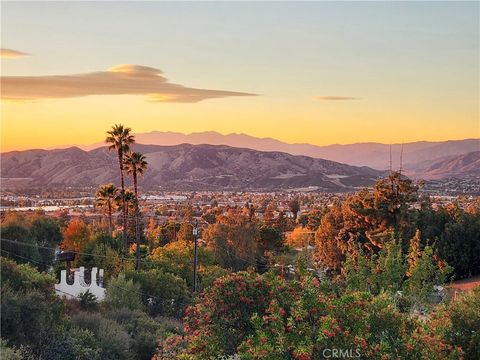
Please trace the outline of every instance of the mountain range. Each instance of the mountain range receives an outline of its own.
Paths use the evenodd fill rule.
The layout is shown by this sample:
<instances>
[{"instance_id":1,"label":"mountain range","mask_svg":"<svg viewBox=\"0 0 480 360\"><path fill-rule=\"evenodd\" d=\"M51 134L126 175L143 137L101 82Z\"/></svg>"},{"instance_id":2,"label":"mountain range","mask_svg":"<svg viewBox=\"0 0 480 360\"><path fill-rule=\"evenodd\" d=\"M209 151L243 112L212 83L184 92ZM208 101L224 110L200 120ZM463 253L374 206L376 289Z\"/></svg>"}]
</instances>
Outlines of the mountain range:
<instances>
[{"instance_id":1,"label":"mountain range","mask_svg":"<svg viewBox=\"0 0 480 360\"><path fill-rule=\"evenodd\" d=\"M402 144L385 144L372 142L348 144L344 145L338 144L320 146L304 143L291 144L271 138L259 138L244 134L238 134L234 133L225 135L212 131L187 134L175 132L168 132L153 131L153 132L136 134L136 141L141 144L164 145L178 145L183 143L197 145L201 144L222 145L243 148L248 148L261 151L275 151L288 153L294 155L301 155L330 160L356 166L366 166L381 170L389 169L391 157L393 169L398 169L400 165L400 158L402 158L402 167L407 170L417 168L417 165L423 162L430 162L439 161L450 156L461 155L480 150L480 139L453 140L436 142L421 141ZM91 150L104 145L102 142L86 146L78 146L85 150Z\"/></svg>"},{"instance_id":2,"label":"mountain range","mask_svg":"<svg viewBox=\"0 0 480 360\"><path fill-rule=\"evenodd\" d=\"M402 172L413 179L438 180L453 178L480 180L480 139L472 139L438 142L419 142L391 145L376 143L362 143L343 145L318 146L309 144L289 144L270 138L258 138L243 134L224 135L214 132L185 134L168 132L135 133L136 139L135 149L145 154L149 163L149 168L142 183L145 188L176 190L273 190L306 188L327 191L347 191L369 185L388 169L391 157L393 169L398 169L402 158ZM2 154L1 171L2 187L55 186L96 186L109 182L115 182L118 176L115 154L108 151L102 142L85 148L71 147L65 149L13 151Z\"/></svg>"},{"instance_id":3,"label":"mountain range","mask_svg":"<svg viewBox=\"0 0 480 360\"><path fill-rule=\"evenodd\" d=\"M145 153L149 166L140 184L146 189L185 190L273 190L306 188L327 191L349 191L372 184L384 172L365 167L358 167L327 160L281 152L263 151L219 145L197 145L185 144L169 146L135 144L135 150ZM96 186L110 182L118 182L118 167L115 153L107 150L106 146L88 151L75 147L64 149L15 151L2 154L1 168L3 187L30 186Z\"/></svg>"},{"instance_id":4,"label":"mountain range","mask_svg":"<svg viewBox=\"0 0 480 360\"><path fill-rule=\"evenodd\" d=\"M456 178L471 179L475 178L480 179L480 151L476 151L460 155L446 156L436 161L424 161L411 166L405 173L407 175L414 178L421 178L425 180L438 180L446 178Z\"/></svg>"}]
</instances>

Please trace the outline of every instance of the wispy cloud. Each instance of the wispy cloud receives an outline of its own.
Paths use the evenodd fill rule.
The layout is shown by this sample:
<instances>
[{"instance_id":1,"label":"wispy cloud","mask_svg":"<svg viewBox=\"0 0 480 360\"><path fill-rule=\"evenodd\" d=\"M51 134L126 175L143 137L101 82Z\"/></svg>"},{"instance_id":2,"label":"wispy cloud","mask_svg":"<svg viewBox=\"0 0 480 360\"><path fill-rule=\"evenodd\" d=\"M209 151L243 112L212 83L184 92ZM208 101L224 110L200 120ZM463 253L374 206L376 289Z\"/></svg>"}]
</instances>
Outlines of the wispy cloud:
<instances>
[{"instance_id":1,"label":"wispy cloud","mask_svg":"<svg viewBox=\"0 0 480 360\"><path fill-rule=\"evenodd\" d=\"M152 101L165 102L178 102L191 103L213 98L219 98L233 96L252 96L256 94L231 91L192 88L168 82L160 69L138 65L117 65L106 71L68 75L30 76L5 76L1 77L2 92L0 96L4 99L16 99L27 100L36 99L80 97L92 95L122 95L126 94L137 95L147 95Z\"/></svg>"},{"instance_id":2,"label":"wispy cloud","mask_svg":"<svg viewBox=\"0 0 480 360\"><path fill-rule=\"evenodd\" d=\"M321 101L331 101L348 100L356 100L359 98L347 96L318 96L314 99Z\"/></svg>"},{"instance_id":3,"label":"wispy cloud","mask_svg":"<svg viewBox=\"0 0 480 360\"><path fill-rule=\"evenodd\" d=\"M15 50L12 49L0 48L0 58L11 58L9 59L25 57L30 56L30 54Z\"/></svg>"}]
</instances>

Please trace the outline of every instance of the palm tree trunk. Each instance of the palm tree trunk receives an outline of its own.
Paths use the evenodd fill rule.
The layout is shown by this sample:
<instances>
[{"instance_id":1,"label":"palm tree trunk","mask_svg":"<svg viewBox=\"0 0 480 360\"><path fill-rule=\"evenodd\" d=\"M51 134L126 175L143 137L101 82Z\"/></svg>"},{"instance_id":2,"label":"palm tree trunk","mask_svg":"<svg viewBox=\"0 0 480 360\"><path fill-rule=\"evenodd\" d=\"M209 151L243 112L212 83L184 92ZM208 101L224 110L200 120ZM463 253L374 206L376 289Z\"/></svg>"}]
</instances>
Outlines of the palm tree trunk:
<instances>
[{"instance_id":1,"label":"palm tree trunk","mask_svg":"<svg viewBox=\"0 0 480 360\"><path fill-rule=\"evenodd\" d=\"M127 218L129 214L128 213L128 206L125 207L126 211L126 216ZM128 243L127 242L126 250L126 254L128 254L128 249L129 251L128 247ZM127 230L126 230L127 228L125 228L125 232L127 232ZM127 225L128 227L128 224Z\"/></svg>"},{"instance_id":2,"label":"palm tree trunk","mask_svg":"<svg viewBox=\"0 0 480 360\"><path fill-rule=\"evenodd\" d=\"M137 175L135 170L133 173L133 177L134 189L136 201L135 216L136 214L135 220L135 224L136 246L136 270L139 271L140 269L140 239L139 218L139 200L138 196L137 179Z\"/></svg>"},{"instance_id":3,"label":"palm tree trunk","mask_svg":"<svg viewBox=\"0 0 480 360\"><path fill-rule=\"evenodd\" d=\"M110 237L112 234L112 209L111 200L108 200L108 208L109 232Z\"/></svg>"},{"instance_id":4,"label":"palm tree trunk","mask_svg":"<svg viewBox=\"0 0 480 360\"><path fill-rule=\"evenodd\" d=\"M127 229L127 211L125 199L125 187L124 183L123 162L123 154L121 150L118 151L119 166L120 170L121 186L122 209L123 215L123 227L122 238L124 245L124 251L126 255L128 251Z\"/></svg>"}]
</instances>

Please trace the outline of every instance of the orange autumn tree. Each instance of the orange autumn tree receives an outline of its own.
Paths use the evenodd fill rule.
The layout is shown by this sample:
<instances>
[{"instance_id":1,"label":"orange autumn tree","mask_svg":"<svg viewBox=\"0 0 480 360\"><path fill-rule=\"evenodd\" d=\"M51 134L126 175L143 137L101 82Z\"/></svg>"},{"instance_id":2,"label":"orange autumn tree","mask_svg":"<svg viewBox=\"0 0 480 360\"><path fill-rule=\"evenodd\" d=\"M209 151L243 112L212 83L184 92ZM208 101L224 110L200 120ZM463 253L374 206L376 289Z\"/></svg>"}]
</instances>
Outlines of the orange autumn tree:
<instances>
[{"instance_id":1,"label":"orange autumn tree","mask_svg":"<svg viewBox=\"0 0 480 360\"><path fill-rule=\"evenodd\" d=\"M301 227L296 227L293 231L289 233L286 240L286 244L292 247L297 248L305 248L309 245L313 245L314 241L314 233L307 228Z\"/></svg>"},{"instance_id":2,"label":"orange autumn tree","mask_svg":"<svg viewBox=\"0 0 480 360\"><path fill-rule=\"evenodd\" d=\"M89 226L84 222L80 219L74 219L69 223L68 227L64 230L63 235L64 240L61 244L61 249L66 250L78 252L82 252L86 245L90 240L91 232Z\"/></svg>"}]
</instances>

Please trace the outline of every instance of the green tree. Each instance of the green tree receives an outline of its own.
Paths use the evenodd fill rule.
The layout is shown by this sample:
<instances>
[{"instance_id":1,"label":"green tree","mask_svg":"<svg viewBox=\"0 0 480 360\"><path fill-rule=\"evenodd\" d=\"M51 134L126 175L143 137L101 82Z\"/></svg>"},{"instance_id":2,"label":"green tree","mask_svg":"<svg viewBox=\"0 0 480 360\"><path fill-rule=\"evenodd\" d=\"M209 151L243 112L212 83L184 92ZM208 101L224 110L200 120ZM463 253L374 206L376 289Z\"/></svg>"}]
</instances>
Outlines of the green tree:
<instances>
[{"instance_id":1,"label":"green tree","mask_svg":"<svg viewBox=\"0 0 480 360\"><path fill-rule=\"evenodd\" d=\"M188 287L191 287L193 282L193 267L194 245L192 241L186 241L180 240L169 243L165 246L157 247L152 253L149 258L153 263L153 267L166 273L170 273L186 280ZM197 252L199 266L209 266L215 263L213 253L204 247L198 247L198 254Z\"/></svg>"},{"instance_id":2,"label":"green tree","mask_svg":"<svg viewBox=\"0 0 480 360\"><path fill-rule=\"evenodd\" d=\"M37 290L49 299L53 297L53 293L52 288L55 282L55 279L52 275L40 272L30 264L18 264L13 260L2 257L0 262L1 270L2 288L4 287L16 292L20 292L33 290Z\"/></svg>"},{"instance_id":3,"label":"green tree","mask_svg":"<svg viewBox=\"0 0 480 360\"><path fill-rule=\"evenodd\" d=\"M465 278L480 274L480 243L480 212L474 212L468 213L454 203L446 208L439 209L440 215L448 216L448 222L446 222L442 232L436 237L434 246L438 253L438 256L448 262L454 269L457 278Z\"/></svg>"},{"instance_id":4,"label":"green tree","mask_svg":"<svg viewBox=\"0 0 480 360\"><path fill-rule=\"evenodd\" d=\"M348 254L343 269L347 291L353 292L356 291L370 292L375 286L375 280L372 275L372 271L373 265L371 260L365 256L364 252L360 249L354 254Z\"/></svg>"},{"instance_id":5,"label":"green tree","mask_svg":"<svg viewBox=\"0 0 480 360\"><path fill-rule=\"evenodd\" d=\"M37 264L40 270L46 270L54 263L54 252L51 248L57 247L62 241L62 234L57 220L42 213L37 212L29 218L30 235L33 241L37 244L40 257L40 262Z\"/></svg>"},{"instance_id":6,"label":"green tree","mask_svg":"<svg viewBox=\"0 0 480 360\"><path fill-rule=\"evenodd\" d=\"M377 258L375 259L375 263L373 271L376 276L377 293L387 291L394 296L399 289L400 291L406 272L406 268L405 259L402 250L402 246L400 242L394 239L392 233L392 240L386 244L379 253Z\"/></svg>"},{"instance_id":7,"label":"green tree","mask_svg":"<svg viewBox=\"0 0 480 360\"><path fill-rule=\"evenodd\" d=\"M430 246L426 246L419 255L415 246L416 240L412 240L412 245L409 252L409 256L410 266L408 270L409 278L404 284L403 287L407 296L411 299L412 306L416 309L429 306L429 299L433 292L434 286L444 284L447 276L452 270L448 265L441 268L435 260L433 254L433 250Z\"/></svg>"},{"instance_id":8,"label":"green tree","mask_svg":"<svg viewBox=\"0 0 480 360\"><path fill-rule=\"evenodd\" d=\"M122 238L114 238L103 232L96 232L85 246L83 250L83 254L81 255L80 262L85 268L90 268L95 267L104 269L105 279L107 281L111 278L115 278L123 270L128 270L133 268L133 262L123 260L121 256L122 242Z\"/></svg>"},{"instance_id":9,"label":"green tree","mask_svg":"<svg viewBox=\"0 0 480 360\"><path fill-rule=\"evenodd\" d=\"M127 280L124 274L120 274L117 278L112 278L107 285L106 290L105 298L105 302L110 308L114 309L118 309L127 308L131 310L141 310L143 307L140 291L140 287L138 284L134 284L132 280Z\"/></svg>"},{"instance_id":10,"label":"green tree","mask_svg":"<svg viewBox=\"0 0 480 360\"><path fill-rule=\"evenodd\" d=\"M175 316L180 317L185 307L190 301L190 293L187 287L185 280L178 277L170 273L166 273L158 269L153 269L145 271L135 272L130 271L126 273L126 278L139 285L141 293L142 301L147 310L151 315L155 316L159 315L164 316Z\"/></svg>"},{"instance_id":11,"label":"green tree","mask_svg":"<svg viewBox=\"0 0 480 360\"><path fill-rule=\"evenodd\" d=\"M273 251L277 252L281 250L283 246L282 237L282 232L276 228L265 225L259 227L258 231L259 233L259 255L263 255L267 251Z\"/></svg>"},{"instance_id":12,"label":"green tree","mask_svg":"<svg viewBox=\"0 0 480 360\"><path fill-rule=\"evenodd\" d=\"M138 199L138 175L143 176L145 171L147 170L147 166L148 164L144 155L138 152L129 152L125 154L124 165L126 172L132 176L134 188L135 195Z\"/></svg>"}]
</instances>

